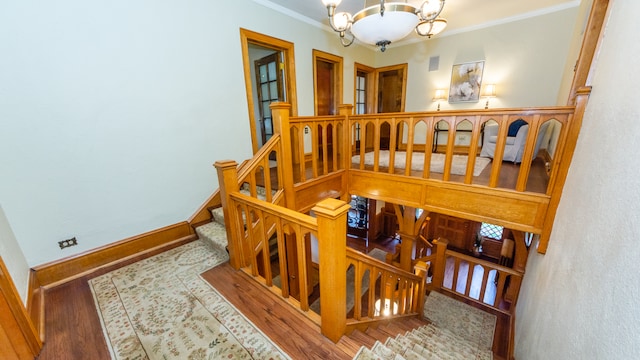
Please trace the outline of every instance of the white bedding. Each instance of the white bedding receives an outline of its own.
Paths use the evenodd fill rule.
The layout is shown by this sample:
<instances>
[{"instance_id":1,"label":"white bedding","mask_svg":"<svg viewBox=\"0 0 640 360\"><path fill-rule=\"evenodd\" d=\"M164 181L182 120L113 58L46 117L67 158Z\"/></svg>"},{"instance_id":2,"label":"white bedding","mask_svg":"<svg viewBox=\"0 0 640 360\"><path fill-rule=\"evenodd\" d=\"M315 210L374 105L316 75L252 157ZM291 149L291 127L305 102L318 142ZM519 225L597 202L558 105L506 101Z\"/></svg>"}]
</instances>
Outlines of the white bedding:
<instances>
[{"instance_id":1,"label":"white bedding","mask_svg":"<svg viewBox=\"0 0 640 360\"><path fill-rule=\"evenodd\" d=\"M467 155L453 155L451 170L451 174L458 175L464 175L466 170L467 162ZM444 173L444 166L445 154L437 153L433 153L431 156L430 172ZM424 163L424 152L412 152L411 169L414 171L422 171ZM478 176L491 161L491 158L481 157L476 157L473 176ZM396 151L394 158L394 168L404 169L406 166L406 152ZM379 153L379 167L389 167L389 162L390 152L387 150L381 150ZM374 166L374 152L366 152L364 158L365 165ZM352 158L352 164L360 164L360 155L354 155Z\"/></svg>"}]
</instances>

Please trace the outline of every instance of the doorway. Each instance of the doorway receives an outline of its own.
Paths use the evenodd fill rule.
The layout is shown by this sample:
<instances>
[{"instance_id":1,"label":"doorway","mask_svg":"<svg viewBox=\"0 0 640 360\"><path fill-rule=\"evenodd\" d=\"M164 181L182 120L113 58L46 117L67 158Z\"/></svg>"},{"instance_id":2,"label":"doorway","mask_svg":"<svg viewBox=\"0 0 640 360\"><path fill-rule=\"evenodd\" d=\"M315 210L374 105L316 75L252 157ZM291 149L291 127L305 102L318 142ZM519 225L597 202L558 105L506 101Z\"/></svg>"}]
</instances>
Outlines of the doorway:
<instances>
[{"instance_id":1,"label":"doorway","mask_svg":"<svg viewBox=\"0 0 640 360\"><path fill-rule=\"evenodd\" d=\"M253 153L257 153L261 146L272 136L275 131L273 127L269 105L272 101L282 101L291 104L290 116L297 116L297 101L295 95L296 90L295 75L294 44L289 42L241 28L240 30L243 59L243 65ZM263 82L262 78L263 73L265 77Z\"/></svg>"},{"instance_id":2,"label":"doorway","mask_svg":"<svg viewBox=\"0 0 640 360\"><path fill-rule=\"evenodd\" d=\"M313 49L314 80L314 94L315 116L330 115L336 115L338 111L338 106L342 101L342 79L343 59L342 57L327 53Z\"/></svg>"},{"instance_id":3,"label":"doorway","mask_svg":"<svg viewBox=\"0 0 640 360\"><path fill-rule=\"evenodd\" d=\"M284 84L284 75L282 69L283 68L281 58L282 53L278 51L274 51L273 53L254 61L254 67L256 79L257 100L258 110L256 122L259 143L259 147L265 144L273 135L273 125L270 107L271 103L277 101L285 101L283 90ZM256 53L262 49L252 45L250 47L250 53ZM269 52L274 50L267 49Z\"/></svg>"}]
</instances>

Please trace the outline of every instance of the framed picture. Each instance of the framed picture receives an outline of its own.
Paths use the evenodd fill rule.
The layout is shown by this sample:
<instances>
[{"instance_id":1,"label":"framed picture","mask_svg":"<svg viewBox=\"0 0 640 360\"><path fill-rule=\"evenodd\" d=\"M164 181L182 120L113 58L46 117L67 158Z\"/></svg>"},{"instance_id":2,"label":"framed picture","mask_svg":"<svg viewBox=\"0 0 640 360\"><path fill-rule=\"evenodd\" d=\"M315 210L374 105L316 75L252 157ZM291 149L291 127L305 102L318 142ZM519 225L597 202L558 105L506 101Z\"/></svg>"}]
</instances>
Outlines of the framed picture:
<instances>
[{"instance_id":1,"label":"framed picture","mask_svg":"<svg viewBox=\"0 0 640 360\"><path fill-rule=\"evenodd\" d=\"M478 61L476 62L472 62L453 65L449 95L449 103L468 102L478 102L480 97L480 92L484 66L484 61Z\"/></svg>"}]
</instances>

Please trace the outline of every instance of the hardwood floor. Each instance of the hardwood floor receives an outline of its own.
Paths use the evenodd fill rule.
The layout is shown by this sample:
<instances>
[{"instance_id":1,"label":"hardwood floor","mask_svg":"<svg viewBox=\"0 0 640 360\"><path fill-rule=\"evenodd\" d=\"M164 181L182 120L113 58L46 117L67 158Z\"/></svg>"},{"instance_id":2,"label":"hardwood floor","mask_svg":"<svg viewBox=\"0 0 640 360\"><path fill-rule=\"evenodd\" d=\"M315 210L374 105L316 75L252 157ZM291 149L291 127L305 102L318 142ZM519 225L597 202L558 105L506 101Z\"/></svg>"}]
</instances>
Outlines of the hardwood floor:
<instances>
[{"instance_id":1,"label":"hardwood floor","mask_svg":"<svg viewBox=\"0 0 640 360\"><path fill-rule=\"evenodd\" d=\"M92 273L49 289L45 290L45 340L43 348L37 359L42 360L59 360L64 359L73 360L78 359L107 360L111 358L96 309L93 297L88 282L91 279L119 268L155 255L193 240L185 240L144 255L130 259L119 264L99 269Z\"/></svg>"},{"instance_id":2,"label":"hardwood floor","mask_svg":"<svg viewBox=\"0 0 640 360\"><path fill-rule=\"evenodd\" d=\"M245 273L233 270L227 262L205 272L202 276L219 291L251 321L294 359L352 359L359 346L373 341L361 334L335 344L320 334L318 327L292 307L280 301L278 297L250 278ZM109 352L88 283L90 279L160 252L160 251L100 270L93 273L47 290L45 294L45 329L46 337L43 349L38 358L43 360L76 359L86 359L107 360L111 358ZM498 319L494 344L494 350L498 358L507 353L509 317L503 314L497 313ZM367 241L356 238L349 238L347 242L353 248L366 252L378 248L392 252L397 242L395 238L387 238L376 241ZM354 343L359 337L363 337L360 343ZM476 303L469 304L478 307Z\"/></svg>"}]
</instances>

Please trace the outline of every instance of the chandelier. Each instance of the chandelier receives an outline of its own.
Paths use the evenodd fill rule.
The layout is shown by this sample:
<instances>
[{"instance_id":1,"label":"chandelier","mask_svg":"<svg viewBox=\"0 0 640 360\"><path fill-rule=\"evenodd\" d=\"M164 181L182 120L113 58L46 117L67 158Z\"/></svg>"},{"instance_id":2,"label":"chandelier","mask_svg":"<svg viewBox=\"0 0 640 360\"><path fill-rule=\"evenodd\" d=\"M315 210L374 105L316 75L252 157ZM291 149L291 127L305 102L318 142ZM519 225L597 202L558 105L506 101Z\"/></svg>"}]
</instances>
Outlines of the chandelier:
<instances>
[{"instance_id":1,"label":"chandelier","mask_svg":"<svg viewBox=\"0 0 640 360\"><path fill-rule=\"evenodd\" d=\"M328 11L329 23L333 30L339 33L342 45L346 47L351 45L356 38L362 43L378 46L383 53L389 44L402 39L410 34L412 30L422 36L430 37L443 31L447 24L446 20L439 17L446 0L424 0L419 7L403 2L387 2L380 0L380 4L366 7L353 15L346 12L335 12L342 0L322 0Z\"/></svg>"}]
</instances>

